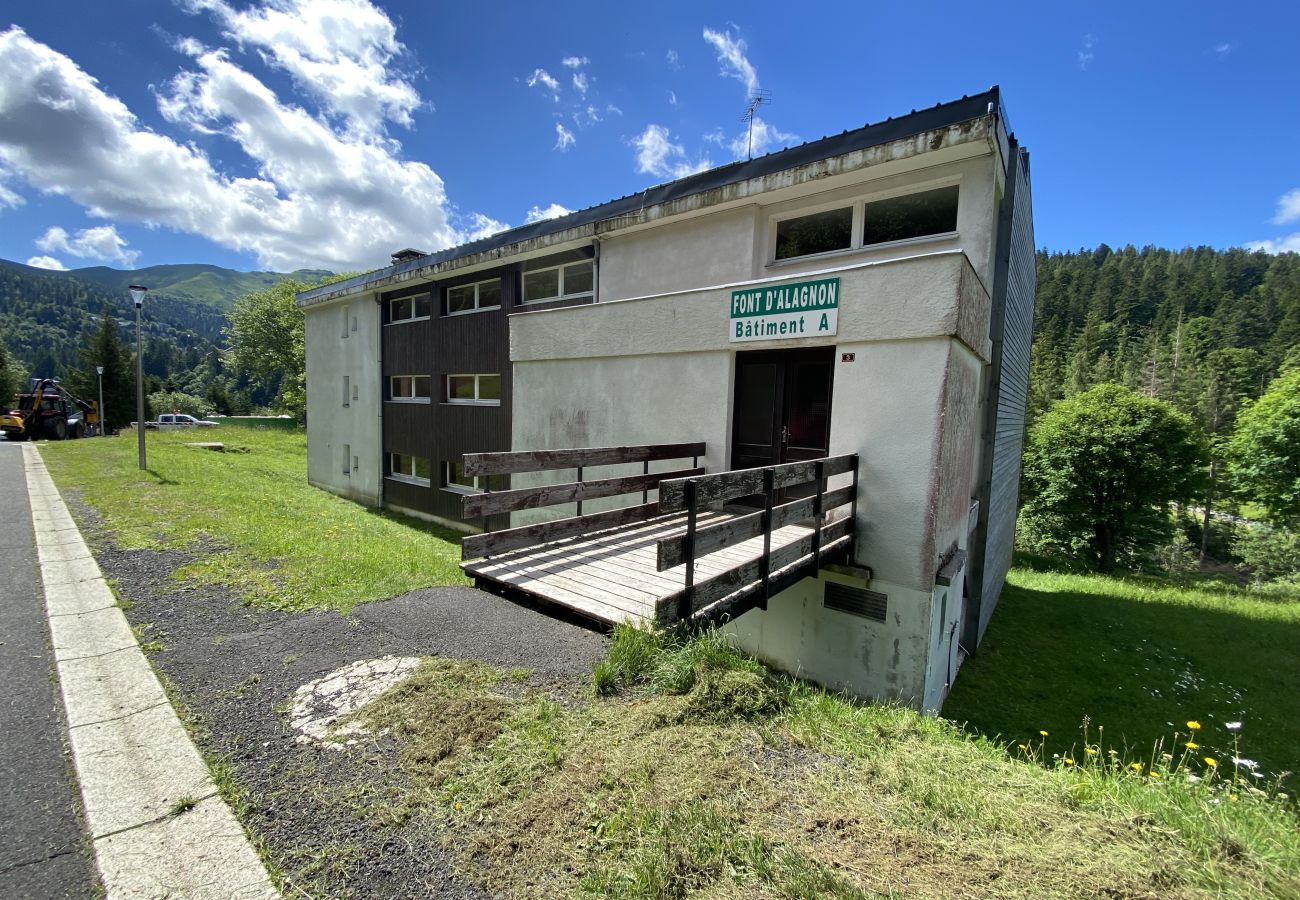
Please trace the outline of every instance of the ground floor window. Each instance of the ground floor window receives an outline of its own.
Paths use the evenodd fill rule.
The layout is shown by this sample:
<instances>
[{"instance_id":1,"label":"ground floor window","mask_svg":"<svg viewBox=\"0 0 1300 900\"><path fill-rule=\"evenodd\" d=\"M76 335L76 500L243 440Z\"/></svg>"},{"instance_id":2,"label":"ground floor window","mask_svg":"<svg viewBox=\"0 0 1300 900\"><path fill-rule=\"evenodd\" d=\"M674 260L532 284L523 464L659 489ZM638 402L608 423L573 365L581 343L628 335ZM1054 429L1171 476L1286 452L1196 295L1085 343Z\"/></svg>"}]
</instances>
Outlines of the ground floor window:
<instances>
[{"instance_id":1,"label":"ground floor window","mask_svg":"<svg viewBox=\"0 0 1300 900\"><path fill-rule=\"evenodd\" d=\"M387 474L391 479L428 487L431 483L431 464L428 458L395 453L387 453Z\"/></svg>"},{"instance_id":2,"label":"ground floor window","mask_svg":"<svg viewBox=\"0 0 1300 900\"><path fill-rule=\"evenodd\" d=\"M477 493L483 490L483 483L485 479L481 476L465 475L463 463L455 461L445 461L443 465L442 478L442 487L447 490L458 493Z\"/></svg>"},{"instance_id":3,"label":"ground floor window","mask_svg":"<svg viewBox=\"0 0 1300 900\"><path fill-rule=\"evenodd\" d=\"M398 375L390 377L390 399L394 401L422 402L427 403L431 401L431 376L425 375Z\"/></svg>"},{"instance_id":4,"label":"ground floor window","mask_svg":"<svg viewBox=\"0 0 1300 900\"><path fill-rule=\"evenodd\" d=\"M446 402L454 404L489 405L501 405L501 376L497 374L452 374L447 376L447 387Z\"/></svg>"}]
</instances>

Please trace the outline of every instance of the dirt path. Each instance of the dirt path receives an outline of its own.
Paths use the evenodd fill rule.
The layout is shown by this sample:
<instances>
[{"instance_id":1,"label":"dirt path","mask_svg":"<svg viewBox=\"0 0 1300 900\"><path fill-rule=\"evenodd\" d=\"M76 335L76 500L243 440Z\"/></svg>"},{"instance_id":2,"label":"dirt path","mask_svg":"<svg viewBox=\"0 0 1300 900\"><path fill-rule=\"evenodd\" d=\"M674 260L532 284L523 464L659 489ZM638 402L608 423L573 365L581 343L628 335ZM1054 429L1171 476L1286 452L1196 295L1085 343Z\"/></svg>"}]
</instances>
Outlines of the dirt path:
<instances>
[{"instance_id":1,"label":"dirt path","mask_svg":"<svg viewBox=\"0 0 1300 900\"><path fill-rule=\"evenodd\" d=\"M100 547L95 553L106 577L131 604L127 616L145 644L156 640L165 648L149 654L157 670L169 680L197 721L196 738L206 757L227 759L236 784L248 798L239 816L268 850L272 861L289 876L289 897L297 884L314 896L393 898L474 898L488 896L453 873L450 855L414 820L396 824L358 819L376 789L399 792L404 785L391 748L384 739L368 742L364 750L339 751L300 741L285 715L295 689L358 660L428 655L477 660L506 669L529 669L531 683L554 685L562 691L578 690L607 644L602 635L473 589L458 587L421 590L386 601L358 606L348 618L335 613L282 614L245 608L234 593L218 587L186 589L168 576L193 558L180 552L120 551Z\"/></svg>"}]
</instances>

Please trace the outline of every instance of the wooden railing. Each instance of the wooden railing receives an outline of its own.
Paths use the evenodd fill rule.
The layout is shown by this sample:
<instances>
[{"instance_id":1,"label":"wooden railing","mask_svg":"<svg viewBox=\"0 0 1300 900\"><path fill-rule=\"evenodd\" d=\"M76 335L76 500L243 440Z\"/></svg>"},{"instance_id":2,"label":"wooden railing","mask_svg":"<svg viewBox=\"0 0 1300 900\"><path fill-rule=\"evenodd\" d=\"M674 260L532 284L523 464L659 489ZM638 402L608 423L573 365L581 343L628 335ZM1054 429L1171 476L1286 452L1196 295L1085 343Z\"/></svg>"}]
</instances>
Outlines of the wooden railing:
<instances>
[{"instance_id":1,"label":"wooden railing","mask_svg":"<svg viewBox=\"0 0 1300 900\"><path fill-rule=\"evenodd\" d=\"M705 452L704 442L690 443L551 450L479 453L464 455L464 474L485 477L485 484L491 484L491 476L569 469L577 470L573 482L466 495L462 500L463 518L469 519L575 502L576 516L467 537L462 540L462 558L471 559L590 533L650 519L659 515L659 503L649 501L649 491L659 489L662 481L702 475L706 470L699 467L699 459ZM582 513L583 500L641 493L642 504L586 515ZM584 481L584 470L592 467L642 462L642 474ZM661 473L650 473L651 461L692 458L691 468Z\"/></svg>"},{"instance_id":2,"label":"wooden railing","mask_svg":"<svg viewBox=\"0 0 1300 900\"><path fill-rule=\"evenodd\" d=\"M858 456L853 454L803 462L664 481L660 486L660 512L687 511L686 533L657 541L659 571L685 564L685 587L676 608L661 616L661 621L687 620L726 597L741 592L765 609L768 598L806 575L816 573L824 553L841 548L851 552L857 510ZM696 583L696 562L698 558L761 536L764 540L761 556ZM700 507L758 494L763 500L762 510L700 527L697 521ZM772 533L782 527L811 519L811 533L772 550ZM778 504L779 491L811 483L814 495ZM827 478L852 472L852 484L828 491ZM848 514L832 518L830 512L848 506Z\"/></svg>"}]
</instances>

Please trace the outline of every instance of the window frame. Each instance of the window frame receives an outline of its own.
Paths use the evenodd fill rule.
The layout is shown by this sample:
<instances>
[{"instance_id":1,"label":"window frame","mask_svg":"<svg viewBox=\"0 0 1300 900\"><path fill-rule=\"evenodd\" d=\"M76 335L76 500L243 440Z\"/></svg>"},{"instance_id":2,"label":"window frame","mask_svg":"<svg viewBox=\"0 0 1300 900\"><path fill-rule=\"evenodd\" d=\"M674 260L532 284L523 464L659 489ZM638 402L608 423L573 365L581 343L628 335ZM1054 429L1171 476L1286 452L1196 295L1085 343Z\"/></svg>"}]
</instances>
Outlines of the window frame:
<instances>
[{"instance_id":1,"label":"window frame","mask_svg":"<svg viewBox=\"0 0 1300 900\"><path fill-rule=\"evenodd\" d=\"M386 325L406 324L414 322L425 321L432 318L433 310L433 296L432 291L424 291L419 293L398 297L391 297L386 299L388 318ZM393 303L410 301L412 305L412 316L408 318L397 319L393 317ZM428 298L429 306L429 315L415 315L417 308L415 301L422 297Z\"/></svg>"},{"instance_id":2,"label":"window frame","mask_svg":"<svg viewBox=\"0 0 1300 900\"><path fill-rule=\"evenodd\" d=\"M461 373L448 373L444 379L443 403L448 405L469 406L493 406L498 407L502 404L500 395L503 391L503 381L500 373ZM451 394L451 382L453 378L474 378L474 399L453 398ZM480 379L494 377L498 379L498 397L494 399L481 399Z\"/></svg>"},{"instance_id":3,"label":"window frame","mask_svg":"<svg viewBox=\"0 0 1300 900\"><path fill-rule=\"evenodd\" d=\"M447 310L441 314L446 317L469 315L482 312L500 309L502 305L501 298L504 294L503 280L501 276L496 276L478 281L448 286L444 293L444 306ZM473 308L452 312L449 308L451 291L464 289L471 286L474 290L474 304ZM495 305L488 306L482 305L480 286L496 282L499 289L498 300Z\"/></svg>"},{"instance_id":4,"label":"window frame","mask_svg":"<svg viewBox=\"0 0 1300 900\"><path fill-rule=\"evenodd\" d=\"M588 297L595 298L596 276L595 258L573 260L535 269L528 269L520 273L520 305L533 305ZM526 287L528 276L558 270L558 295L530 300L526 298L527 291ZM573 293L565 293L564 268L582 264L590 266L591 272L592 286L590 290Z\"/></svg>"},{"instance_id":5,"label":"window frame","mask_svg":"<svg viewBox=\"0 0 1300 900\"><path fill-rule=\"evenodd\" d=\"M385 478L404 483L425 487L431 486L432 476L432 461L426 457L419 457L412 454L404 454L391 451L386 451L385 456ZM416 469L415 460L423 460L429 465L430 477L422 477L415 474ZM402 459L411 460L410 473L396 471L394 464L398 458Z\"/></svg>"},{"instance_id":6,"label":"window frame","mask_svg":"<svg viewBox=\"0 0 1300 900\"><path fill-rule=\"evenodd\" d=\"M421 374L406 374L400 375L394 374L388 376L388 395L387 402L415 404L430 404L432 400L432 376ZM409 379L411 383L412 396L398 396L395 389L398 379ZM427 396L420 397L415 394L416 383L420 378L428 383Z\"/></svg>"},{"instance_id":7,"label":"window frame","mask_svg":"<svg viewBox=\"0 0 1300 900\"><path fill-rule=\"evenodd\" d=\"M452 481L452 470L456 463L451 460L443 460L441 466L440 489L458 495L472 495L479 494L485 491L480 482L489 476L464 476L473 480L475 486L471 487Z\"/></svg>"},{"instance_id":8,"label":"window frame","mask_svg":"<svg viewBox=\"0 0 1300 900\"><path fill-rule=\"evenodd\" d=\"M960 215L962 177L951 177L925 183L848 197L771 214L768 218L768 234L766 239L767 257L766 268L777 268L810 260L828 259L865 252L950 240L960 237L960 228L945 232L871 244L863 244L866 207L871 203L953 187L958 187L958 214ZM848 206L852 208L851 240L848 248L776 259L777 227L780 222L840 209Z\"/></svg>"}]
</instances>

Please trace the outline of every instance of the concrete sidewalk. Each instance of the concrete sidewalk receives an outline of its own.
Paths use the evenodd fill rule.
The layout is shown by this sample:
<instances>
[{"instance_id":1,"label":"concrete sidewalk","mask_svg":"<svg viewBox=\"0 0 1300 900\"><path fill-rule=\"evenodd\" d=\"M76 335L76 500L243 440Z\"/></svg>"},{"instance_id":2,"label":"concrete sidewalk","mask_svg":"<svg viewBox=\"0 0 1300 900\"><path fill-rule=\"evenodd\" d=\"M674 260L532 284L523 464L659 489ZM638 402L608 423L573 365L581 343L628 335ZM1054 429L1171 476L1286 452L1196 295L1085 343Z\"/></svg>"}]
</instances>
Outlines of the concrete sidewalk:
<instances>
[{"instance_id":1,"label":"concrete sidewalk","mask_svg":"<svg viewBox=\"0 0 1300 900\"><path fill-rule=\"evenodd\" d=\"M47 472L35 446L23 444L24 461L50 632L68 723L73 759L97 862L108 897L183 898L232 900L279 897L237 820L218 794L205 764L186 733Z\"/></svg>"}]
</instances>

